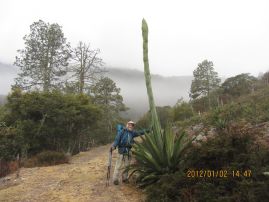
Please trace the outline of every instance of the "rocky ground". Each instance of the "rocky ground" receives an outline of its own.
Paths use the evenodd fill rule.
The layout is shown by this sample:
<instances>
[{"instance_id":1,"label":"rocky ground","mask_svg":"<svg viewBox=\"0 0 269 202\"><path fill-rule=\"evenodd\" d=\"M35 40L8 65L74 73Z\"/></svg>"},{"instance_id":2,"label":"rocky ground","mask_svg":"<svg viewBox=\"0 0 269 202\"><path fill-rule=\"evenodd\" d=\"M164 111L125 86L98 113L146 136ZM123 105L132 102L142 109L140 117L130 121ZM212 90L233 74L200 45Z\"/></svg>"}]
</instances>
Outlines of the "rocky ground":
<instances>
[{"instance_id":1,"label":"rocky ground","mask_svg":"<svg viewBox=\"0 0 269 202\"><path fill-rule=\"evenodd\" d=\"M261 145L263 145L269 148L269 122L265 122L257 124L251 124L246 122L246 123L242 122L240 126L233 123L232 123L225 129L226 133L229 133L229 130L235 130L236 129L238 133L248 133L252 134L256 136L256 142ZM199 146L201 142L205 142L209 139L214 138L218 133L217 129L213 127L209 127L205 126L201 123L193 126L191 126L185 129L186 133L192 138L192 137L196 137L193 143Z\"/></svg>"},{"instance_id":2,"label":"rocky ground","mask_svg":"<svg viewBox=\"0 0 269 202\"><path fill-rule=\"evenodd\" d=\"M0 180L0 201L14 201L29 202L36 201L40 202L57 201L77 201L82 202L86 201L91 202L120 202L131 201L133 202L144 201L144 196L141 190L137 189L134 184L121 184L117 186L110 184L110 186L106 187L106 174L109 145L98 147L86 152L82 152L79 154L72 157L70 163L47 167L25 168L21 168L19 178L16 178L16 174L12 174ZM115 165L117 152L114 152L112 164Z\"/></svg>"}]
</instances>

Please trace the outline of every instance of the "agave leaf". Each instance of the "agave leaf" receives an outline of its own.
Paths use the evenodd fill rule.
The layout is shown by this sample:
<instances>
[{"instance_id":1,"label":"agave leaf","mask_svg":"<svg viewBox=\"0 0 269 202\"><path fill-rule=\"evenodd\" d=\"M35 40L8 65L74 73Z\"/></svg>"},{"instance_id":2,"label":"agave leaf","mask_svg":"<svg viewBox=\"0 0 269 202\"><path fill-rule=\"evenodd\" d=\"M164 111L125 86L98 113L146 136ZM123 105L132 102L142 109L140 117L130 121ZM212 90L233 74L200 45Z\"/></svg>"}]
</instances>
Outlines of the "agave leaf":
<instances>
[{"instance_id":1,"label":"agave leaf","mask_svg":"<svg viewBox=\"0 0 269 202\"><path fill-rule=\"evenodd\" d=\"M148 151L150 151L152 155L153 156L160 162L162 161L163 157L163 153L162 149L159 148L154 140L154 138L151 138L154 136L148 136L147 140L146 138L145 144L147 145L146 149L147 147Z\"/></svg>"},{"instance_id":2,"label":"agave leaf","mask_svg":"<svg viewBox=\"0 0 269 202\"><path fill-rule=\"evenodd\" d=\"M184 132L182 132L179 137L175 140L174 151L173 152L174 156L178 156L180 149L181 148L183 144L183 140L186 136L186 133Z\"/></svg>"},{"instance_id":3,"label":"agave leaf","mask_svg":"<svg viewBox=\"0 0 269 202\"><path fill-rule=\"evenodd\" d=\"M171 165L171 161L170 161L173 154L174 148L174 141L175 137L171 129L171 126L169 125L167 125L164 135L165 148L164 150L166 155L168 167L169 166Z\"/></svg>"},{"instance_id":4,"label":"agave leaf","mask_svg":"<svg viewBox=\"0 0 269 202\"><path fill-rule=\"evenodd\" d=\"M158 180L158 176L157 173L152 173L146 176L142 179L142 182L144 182L148 180Z\"/></svg>"},{"instance_id":5,"label":"agave leaf","mask_svg":"<svg viewBox=\"0 0 269 202\"><path fill-rule=\"evenodd\" d=\"M160 165L159 166L158 161L155 161L157 160L151 157L153 156L149 153L147 152L143 152L145 153L142 153L142 155L138 154L141 155L139 156L143 158L143 162L149 164L147 165L151 165L151 167L157 169L155 170L160 170L162 169Z\"/></svg>"},{"instance_id":6,"label":"agave leaf","mask_svg":"<svg viewBox=\"0 0 269 202\"><path fill-rule=\"evenodd\" d=\"M145 165L149 167L153 167L154 169L155 165L157 169L159 166L157 162L156 164L156 160L153 159L151 155L147 152L143 151L134 151L134 155L135 155L137 161L141 164Z\"/></svg>"}]
</instances>

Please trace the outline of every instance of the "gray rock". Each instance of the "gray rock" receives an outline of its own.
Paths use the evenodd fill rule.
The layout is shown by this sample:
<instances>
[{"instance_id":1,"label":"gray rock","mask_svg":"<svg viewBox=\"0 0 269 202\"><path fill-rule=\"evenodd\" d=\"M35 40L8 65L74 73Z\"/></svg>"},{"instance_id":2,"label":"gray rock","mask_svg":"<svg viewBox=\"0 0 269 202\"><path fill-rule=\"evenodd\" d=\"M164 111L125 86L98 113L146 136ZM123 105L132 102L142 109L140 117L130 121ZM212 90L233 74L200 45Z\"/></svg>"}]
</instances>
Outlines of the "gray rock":
<instances>
[{"instance_id":1,"label":"gray rock","mask_svg":"<svg viewBox=\"0 0 269 202\"><path fill-rule=\"evenodd\" d=\"M200 133L196 138L197 141L199 141L203 140L203 135Z\"/></svg>"}]
</instances>

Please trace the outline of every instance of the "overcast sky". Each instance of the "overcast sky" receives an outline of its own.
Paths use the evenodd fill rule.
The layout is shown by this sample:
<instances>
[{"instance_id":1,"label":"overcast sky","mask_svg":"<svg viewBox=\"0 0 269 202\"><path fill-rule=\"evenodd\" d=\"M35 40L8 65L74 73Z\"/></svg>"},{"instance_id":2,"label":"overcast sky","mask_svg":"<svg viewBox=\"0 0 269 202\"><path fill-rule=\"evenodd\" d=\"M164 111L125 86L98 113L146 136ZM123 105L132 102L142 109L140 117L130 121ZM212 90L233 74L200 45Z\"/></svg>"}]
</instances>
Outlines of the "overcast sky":
<instances>
[{"instance_id":1,"label":"overcast sky","mask_svg":"<svg viewBox=\"0 0 269 202\"><path fill-rule=\"evenodd\" d=\"M29 33L29 25L40 19L46 22L60 24L68 41L74 46L80 41L90 43L93 48L99 48L103 59L107 66L138 69L143 70L142 53L141 21L143 17L147 20L149 27L149 52L151 72L167 76L176 75L191 75L198 63L205 59L212 60L220 76L230 76L244 72L249 72L256 76L261 72L269 71L269 0L191 0L177 1L137 0L30 0L0 0L0 61L13 64L17 49L24 48L23 36Z\"/></svg>"}]
</instances>

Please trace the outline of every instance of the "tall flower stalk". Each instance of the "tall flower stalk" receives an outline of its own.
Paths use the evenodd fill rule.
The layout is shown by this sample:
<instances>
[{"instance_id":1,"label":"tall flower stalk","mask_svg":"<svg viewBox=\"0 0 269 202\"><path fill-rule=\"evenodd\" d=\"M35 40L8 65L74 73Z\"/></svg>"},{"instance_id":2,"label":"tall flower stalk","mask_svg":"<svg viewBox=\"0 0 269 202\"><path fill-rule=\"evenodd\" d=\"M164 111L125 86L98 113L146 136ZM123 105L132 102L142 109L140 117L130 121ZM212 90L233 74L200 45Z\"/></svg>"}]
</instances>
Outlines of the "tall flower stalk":
<instances>
[{"instance_id":1,"label":"tall flower stalk","mask_svg":"<svg viewBox=\"0 0 269 202\"><path fill-rule=\"evenodd\" d=\"M161 128L157 113L154 100L152 88L151 83L151 76L149 67L148 50L148 27L147 23L145 19L143 19L142 22L142 27L143 45L143 53L144 69L144 73L147 90L148 97L150 109L151 119L151 123L153 127L154 133L155 133L159 136L161 136Z\"/></svg>"},{"instance_id":2,"label":"tall flower stalk","mask_svg":"<svg viewBox=\"0 0 269 202\"><path fill-rule=\"evenodd\" d=\"M161 128L155 105L154 100L151 83L151 78L149 66L148 53L148 27L146 22L143 18L142 25L143 47L144 72L149 104L150 108L152 131L147 135L146 133L145 137L141 136L143 141L140 143L134 145L133 153L137 162L137 163L128 167L127 170L138 173L137 181L141 186L145 186L155 182L159 180L161 175L168 173L175 172L178 168L185 150L187 149L190 142L186 144L185 137L186 137L184 132L177 138L174 134L172 130L171 125L167 125L164 131Z\"/></svg>"}]
</instances>

